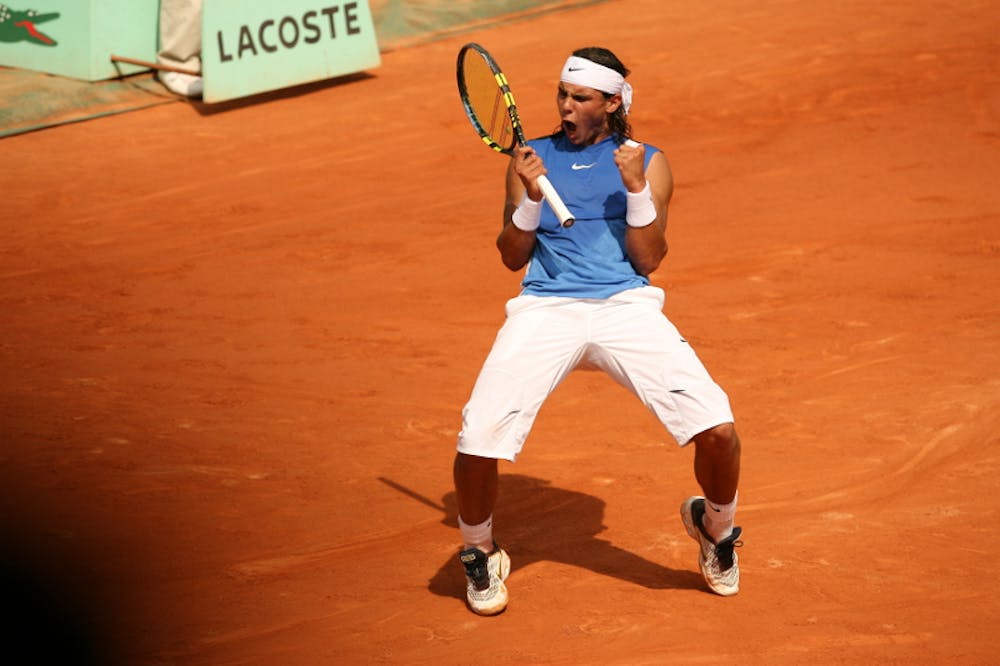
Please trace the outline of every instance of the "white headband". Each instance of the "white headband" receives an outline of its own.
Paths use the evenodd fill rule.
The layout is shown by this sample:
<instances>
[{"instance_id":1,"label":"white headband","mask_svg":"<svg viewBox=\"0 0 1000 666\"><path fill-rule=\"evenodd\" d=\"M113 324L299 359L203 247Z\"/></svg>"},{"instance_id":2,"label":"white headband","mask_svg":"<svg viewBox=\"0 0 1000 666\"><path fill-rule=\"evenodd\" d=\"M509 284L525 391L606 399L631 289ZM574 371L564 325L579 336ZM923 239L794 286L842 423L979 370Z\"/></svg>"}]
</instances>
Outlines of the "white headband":
<instances>
[{"instance_id":1,"label":"white headband","mask_svg":"<svg viewBox=\"0 0 1000 666\"><path fill-rule=\"evenodd\" d=\"M588 87L609 94L621 94L624 112L628 114L632 101L632 87L619 72L584 58L570 55L562 69L561 82Z\"/></svg>"}]
</instances>

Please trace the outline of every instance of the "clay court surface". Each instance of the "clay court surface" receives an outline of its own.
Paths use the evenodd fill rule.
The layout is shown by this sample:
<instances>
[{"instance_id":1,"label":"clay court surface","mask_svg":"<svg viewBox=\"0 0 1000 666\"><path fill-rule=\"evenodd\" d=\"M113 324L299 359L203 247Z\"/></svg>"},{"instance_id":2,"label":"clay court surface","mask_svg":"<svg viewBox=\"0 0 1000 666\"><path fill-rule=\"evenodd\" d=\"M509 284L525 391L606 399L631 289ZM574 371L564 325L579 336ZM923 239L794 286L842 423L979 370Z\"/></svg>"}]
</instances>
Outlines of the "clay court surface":
<instances>
[{"instance_id":1,"label":"clay court surface","mask_svg":"<svg viewBox=\"0 0 1000 666\"><path fill-rule=\"evenodd\" d=\"M7 610L29 618L46 589L108 664L755 664L996 664L1000 586L996 578L1000 403L1000 47L997 2L675 2L610 1L496 25L385 53L382 67L359 76L212 107L179 103L3 139L0 175L0 522L5 568L22 593L4 593ZM672 251L652 280L668 292L666 310L731 396L745 448L739 521L745 529L741 595L726 599L707 593L676 507L694 492L691 449L679 449L633 397L602 374L577 373L553 394L516 465L503 464L496 534L513 558L510 608L499 618L481 619L465 610L450 469L461 409L520 277L503 269L493 243L499 227L505 159L488 152L469 128L454 91L454 56L472 39L491 47L513 83L529 135L555 127L554 86L567 52L592 42L610 47L634 70L636 137L666 150L677 184L668 233ZM51 645L62 630L53 625L34 646Z\"/></svg>"}]
</instances>

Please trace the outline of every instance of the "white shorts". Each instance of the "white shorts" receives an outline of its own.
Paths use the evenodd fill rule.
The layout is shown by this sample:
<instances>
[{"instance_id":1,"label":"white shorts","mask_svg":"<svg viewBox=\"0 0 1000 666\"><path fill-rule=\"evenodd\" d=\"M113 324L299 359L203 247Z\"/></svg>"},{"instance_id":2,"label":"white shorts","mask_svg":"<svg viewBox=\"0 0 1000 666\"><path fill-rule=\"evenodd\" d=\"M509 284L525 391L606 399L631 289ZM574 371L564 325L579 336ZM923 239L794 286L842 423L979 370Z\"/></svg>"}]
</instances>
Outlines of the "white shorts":
<instances>
[{"instance_id":1,"label":"white shorts","mask_svg":"<svg viewBox=\"0 0 1000 666\"><path fill-rule=\"evenodd\" d=\"M521 449L544 401L573 369L600 369L635 394L662 423L679 445L685 445L697 434L720 424L734 422L728 396L710 376L692 348L663 313L664 293L660 288L650 286L629 290L601 300L521 295L506 302L507 317L482 368L462 415L463 423L458 438L458 452L513 461Z\"/></svg>"}]
</instances>

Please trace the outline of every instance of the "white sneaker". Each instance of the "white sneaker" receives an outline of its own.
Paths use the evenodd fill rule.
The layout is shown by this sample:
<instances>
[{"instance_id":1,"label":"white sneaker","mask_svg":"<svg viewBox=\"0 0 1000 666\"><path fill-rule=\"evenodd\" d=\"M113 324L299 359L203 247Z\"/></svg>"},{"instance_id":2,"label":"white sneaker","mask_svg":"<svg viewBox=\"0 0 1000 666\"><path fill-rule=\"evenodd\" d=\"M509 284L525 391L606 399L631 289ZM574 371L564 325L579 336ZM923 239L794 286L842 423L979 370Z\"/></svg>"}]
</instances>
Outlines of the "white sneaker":
<instances>
[{"instance_id":1,"label":"white sneaker","mask_svg":"<svg viewBox=\"0 0 1000 666\"><path fill-rule=\"evenodd\" d=\"M504 583L510 572L510 559L507 553L494 543L494 550L488 555L475 547L460 552L460 559L464 565L467 581L467 601L471 610L477 614L487 616L499 614L506 608L508 601L508 592Z\"/></svg>"},{"instance_id":2,"label":"white sneaker","mask_svg":"<svg viewBox=\"0 0 1000 666\"><path fill-rule=\"evenodd\" d=\"M178 72L166 71L159 71L158 78L163 85L173 93L191 98L201 97L203 93L203 79L199 76L195 76Z\"/></svg>"},{"instance_id":3,"label":"white sneaker","mask_svg":"<svg viewBox=\"0 0 1000 666\"><path fill-rule=\"evenodd\" d=\"M700 544L699 565L705 581L713 592L723 596L732 596L739 592L739 572L738 557L734 548L743 545L739 539L741 532L741 527L733 527L732 533L717 545L705 531L701 521L705 511L705 497L695 496L687 499L680 507L682 521L688 534Z\"/></svg>"}]
</instances>

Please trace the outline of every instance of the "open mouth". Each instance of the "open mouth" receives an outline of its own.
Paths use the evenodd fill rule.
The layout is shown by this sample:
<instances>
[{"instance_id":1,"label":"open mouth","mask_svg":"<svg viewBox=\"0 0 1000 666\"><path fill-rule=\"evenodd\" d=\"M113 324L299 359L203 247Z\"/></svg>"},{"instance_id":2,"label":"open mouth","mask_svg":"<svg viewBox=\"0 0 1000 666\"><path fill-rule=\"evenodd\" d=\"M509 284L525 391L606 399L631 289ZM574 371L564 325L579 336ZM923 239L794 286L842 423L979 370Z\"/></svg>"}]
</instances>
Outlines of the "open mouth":
<instances>
[{"instance_id":1,"label":"open mouth","mask_svg":"<svg viewBox=\"0 0 1000 666\"><path fill-rule=\"evenodd\" d=\"M43 43L51 45L55 43L51 38L37 30L36 26L30 21L25 20L15 23L15 26L25 29L33 39L37 40Z\"/></svg>"}]
</instances>

